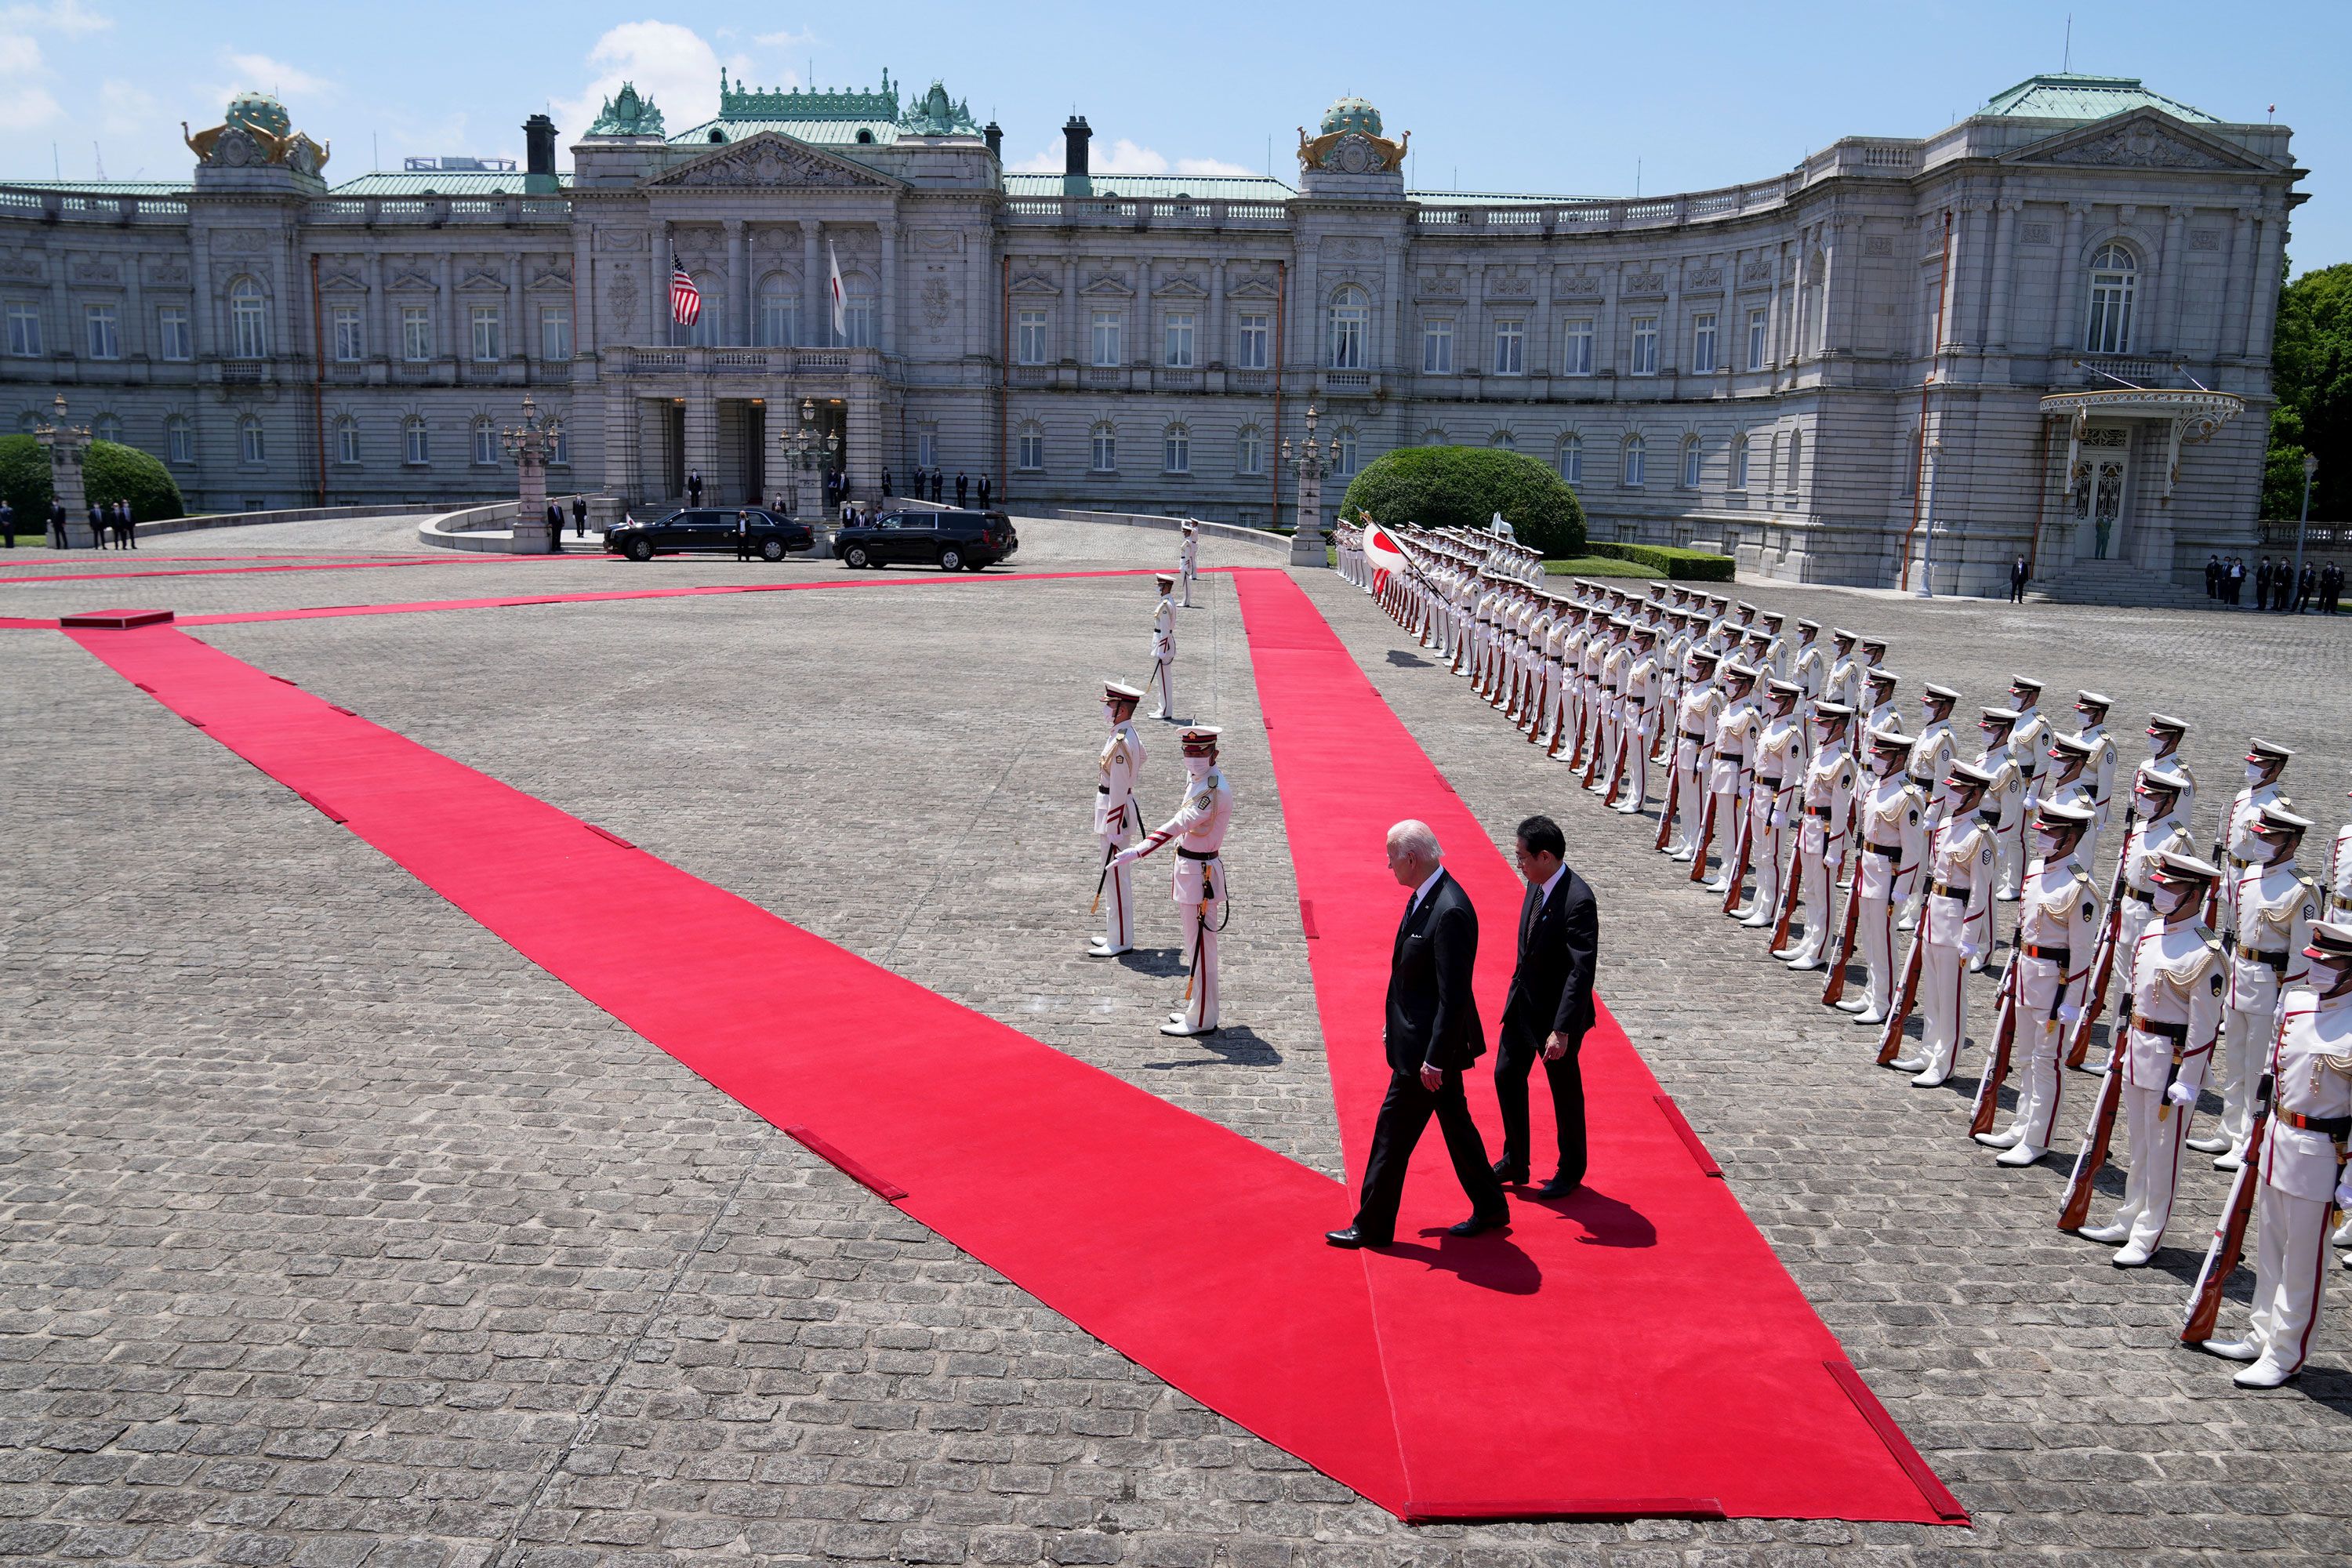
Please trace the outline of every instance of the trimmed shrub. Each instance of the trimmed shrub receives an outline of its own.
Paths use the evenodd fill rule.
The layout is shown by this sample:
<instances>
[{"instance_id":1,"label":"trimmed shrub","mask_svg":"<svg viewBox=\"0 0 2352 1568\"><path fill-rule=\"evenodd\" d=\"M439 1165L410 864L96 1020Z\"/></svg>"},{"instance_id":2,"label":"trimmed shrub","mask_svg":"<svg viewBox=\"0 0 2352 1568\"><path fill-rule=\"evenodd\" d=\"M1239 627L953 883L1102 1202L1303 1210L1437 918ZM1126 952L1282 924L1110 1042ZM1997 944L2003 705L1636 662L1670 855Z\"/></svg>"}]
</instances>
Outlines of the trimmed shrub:
<instances>
[{"instance_id":1,"label":"trimmed shrub","mask_svg":"<svg viewBox=\"0 0 2352 1568\"><path fill-rule=\"evenodd\" d=\"M1596 554L1563 560L1554 559L1545 561L1544 569L1548 575L1586 578L1654 578L1657 574L1648 568L1622 559Z\"/></svg>"},{"instance_id":2,"label":"trimmed shrub","mask_svg":"<svg viewBox=\"0 0 2352 1568\"><path fill-rule=\"evenodd\" d=\"M106 505L127 498L139 522L184 516L184 501L174 479L162 462L139 448L115 442L91 442L84 457L84 482L88 500ZM48 457L32 435L0 437L0 495L15 507L20 531L36 531L45 523L52 499Z\"/></svg>"},{"instance_id":3,"label":"trimmed shrub","mask_svg":"<svg viewBox=\"0 0 2352 1568\"><path fill-rule=\"evenodd\" d=\"M1727 582L1734 580L1736 562L1729 556L1691 549L1629 543L1595 542L1588 547L1591 554L1619 559L1639 565L1647 575L1684 580Z\"/></svg>"},{"instance_id":4,"label":"trimmed shrub","mask_svg":"<svg viewBox=\"0 0 2352 1568\"><path fill-rule=\"evenodd\" d=\"M1551 468L1531 458L1507 449L1454 446L1402 447L1376 459L1353 478L1341 502L1341 514L1351 519L1363 510L1383 524L1483 530L1498 512L1511 524L1518 541L1555 559L1585 554L1585 517L1575 494Z\"/></svg>"}]
</instances>

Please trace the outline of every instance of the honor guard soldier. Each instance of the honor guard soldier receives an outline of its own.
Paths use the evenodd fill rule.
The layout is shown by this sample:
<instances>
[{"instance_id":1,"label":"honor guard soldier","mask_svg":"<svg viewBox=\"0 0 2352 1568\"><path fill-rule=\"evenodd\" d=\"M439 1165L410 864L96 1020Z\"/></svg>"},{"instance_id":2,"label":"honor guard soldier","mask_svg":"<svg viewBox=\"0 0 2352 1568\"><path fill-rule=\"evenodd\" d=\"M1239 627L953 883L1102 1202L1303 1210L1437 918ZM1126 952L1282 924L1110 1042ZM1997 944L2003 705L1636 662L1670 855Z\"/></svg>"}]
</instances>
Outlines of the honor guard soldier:
<instances>
[{"instance_id":1,"label":"honor guard soldier","mask_svg":"<svg viewBox=\"0 0 2352 1568\"><path fill-rule=\"evenodd\" d=\"M1152 647L1153 668L1148 685L1154 693L1157 706L1150 717L1173 721L1177 719L1172 693L1172 668L1175 654L1175 607L1173 599L1176 579L1173 574L1156 574L1155 580L1160 597L1155 612Z\"/></svg>"},{"instance_id":2,"label":"honor guard soldier","mask_svg":"<svg viewBox=\"0 0 2352 1568\"><path fill-rule=\"evenodd\" d=\"M2000 1131L1976 1134L1978 1142L2002 1151L1997 1163L2017 1168L2039 1162L2050 1147L2061 1094L2060 1059L2064 1032L2079 1016L2100 915L2098 896L2077 854L2095 813L2090 803L2053 799L2040 806L2036 825L2036 853L2021 900L2020 924L2010 963L2019 968L2008 978L2017 1036L2025 1054L2023 1079L2010 1126Z\"/></svg>"},{"instance_id":3,"label":"honor guard soldier","mask_svg":"<svg viewBox=\"0 0 2352 1568\"><path fill-rule=\"evenodd\" d=\"M1948 1079L1965 1038L1964 976L1980 965L1991 944L1991 901L1996 850L1992 815L1981 809L1991 777L1971 764L1955 762L1948 775L1948 815L1931 831L1927 856L1927 893L1915 942L1925 944L1919 951L1915 994L1924 1023L1918 1055L1899 1058L1890 1064L1895 1070L1912 1072L1915 1087L1937 1088Z\"/></svg>"},{"instance_id":4,"label":"honor guard soldier","mask_svg":"<svg viewBox=\"0 0 2352 1568\"><path fill-rule=\"evenodd\" d=\"M1803 935L1795 946L1776 953L1789 961L1792 971L1810 972L1824 968L1835 915L1833 896L1843 870L1859 772L1849 747L1853 711L1848 705L1825 699L1815 705L1811 723L1811 743L1800 799L1803 814L1798 837L1795 874L1802 901Z\"/></svg>"},{"instance_id":5,"label":"honor guard soldier","mask_svg":"<svg viewBox=\"0 0 2352 1568\"><path fill-rule=\"evenodd\" d=\"M1627 671L1621 786L1613 807L1622 815L1638 815L1646 804L1649 766L1656 742L1665 681L1653 630L1639 627L1634 633L1636 655Z\"/></svg>"},{"instance_id":6,"label":"honor guard soldier","mask_svg":"<svg viewBox=\"0 0 2352 1568\"><path fill-rule=\"evenodd\" d=\"M1874 668L1864 671L1864 731L1869 733L1903 733L1902 721L1893 695L1899 683L1899 677L1891 671Z\"/></svg>"},{"instance_id":7,"label":"honor guard soldier","mask_svg":"<svg viewBox=\"0 0 2352 1568\"><path fill-rule=\"evenodd\" d=\"M1979 729L1983 746L1973 764L1992 781L1986 786L1986 799L1996 818L1996 897L2013 898L2022 874L2026 809L2026 773L2012 740L2019 716L2014 709L1998 707L1982 710Z\"/></svg>"},{"instance_id":8,"label":"honor guard soldier","mask_svg":"<svg viewBox=\"0 0 2352 1568\"><path fill-rule=\"evenodd\" d=\"M1786 679L1790 672L1790 663L1793 651L1792 645L1784 633L1785 616L1780 612L1766 611L1758 618L1766 637L1762 668L1769 671L1772 678Z\"/></svg>"},{"instance_id":9,"label":"honor guard soldier","mask_svg":"<svg viewBox=\"0 0 2352 1568\"><path fill-rule=\"evenodd\" d=\"M2352 823L2337 831L2326 858L2321 889L2327 907L2329 920L2352 920Z\"/></svg>"},{"instance_id":10,"label":"honor guard soldier","mask_svg":"<svg viewBox=\"0 0 2352 1568\"><path fill-rule=\"evenodd\" d=\"M2200 920L2206 894L2218 872L2210 864L2181 850L2167 849L2155 856L2147 874L2155 890L2154 919L2127 952L2125 1001L2116 1022L2125 1037L2118 1058L2121 1070L2120 1100L2127 1130L2130 1165L2123 1202L2109 1225L2080 1231L2087 1239L2123 1247L2111 1261L2118 1268L2144 1267L2160 1245L2171 1210L2183 1142L2210 1067L2220 1027L2223 960L2220 942Z\"/></svg>"},{"instance_id":11,"label":"honor guard soldier","mask_svg":"<svg viewBox=\"0 0 2352 1568\"><path fill-rule=\"evenodd\" d=\"M2244 764L2244 785L2237 791L2222 814L2213 859L2223 874L2219 890L2217 929L2226 940L2234 930L2233 914L2238 879L2253 861L2252 825L2264 806L2276 805L2291 808L2293 803L2281 788L2281 778L2293 752L2256 736L2251 742Z\"/></svg>"},{"instance_id":12,"label":"honor guard soldier","mask_svg":"<svg viewBox=\"0 0 2352 1568\"><path fill-rule=\"evenodd\" d=\"M2299 982L2308 963L2303 954L2311 923L2319 917L2316 885L2295 867L2296 851L2311 821L2278 805L2263 806L2252 823L2253 842L2247 868L2238 875L2233 929L2225 945L2230 960L2224 999L2223 1116L2221 1131L2231 1144L2213 1163L2217 1169L2233 1170L2242 1163L2248 1142L2263 1048L2276 1018L2284 991Z\"/></svg>"},{"instance_id":13,"label":"honor guard soldier","mask_svg":"<svg viewBox=\"0 0 2352 1568\"><path fill-rule=\"evenodd\" d=\"M2150 713L2147 730L2150 756L2138 763L2135 771L2135 781L2153 767L2168 764L2186 780L2187 787L2180 804L2180 816L2185 819L2194 816L2196 786L2195 775L2180 748L2189 728L2185 721L2161 713Z\"/></svg>"},{"instance_id":14,"label":"honor guard soldier","mask_svg":"<svg viewBox=\"0 0 2352 1568\"><path fill-rule=\"evenodd\" d=\"M2134 784L2133 817L2120 853L2121 908L2116 914L2117 968L2122 973L2139 939L2155 918L2159 900L2156 874L2166 854L2194 858L2194 839L2186 820L2185 805L2191 789L2187 775L2168 763L2144 768ZM2211 878L2200 887L2200 897L2210 890Z\"/></svg>"},{"instance_id":15,"label":"honor guard soldier","mask_svg":"<svg viewBox=\"0 0 2352 1568\"><path fill-rule=\"evenodd\" d=\"M2024 815L2030 824L2042 798L2042 783L2048 771L2049 752L2054 733L2037 708L2043 683L2032 678L2013 675L2011 683L2011 705L2019 716L2011 733L2011 746L2025 784ZM2022 886L2024 856L2021 855L2012 871L2008 868L1996 896L2007 901L2015 901Z\"/></svg>"},{"instance_id":16,"label":"honor guard soldier","mask_svg":"<svg viewBox=\"0 0 2352 1568\"><path fill-rule=\"evenodd\" d=\"M1870 773L1855 812L1857 869L1853 892L1855 907L1849 918L1867 975L1863 995L1837 1003L1840 1010L1855 1014L1857 1024L1883 1025L1892 1004L1894 974L1892 963L1895 911L1906 900L1925 864L1927 847L1924 797L1906 770L1914 740L1891 731L1878 731L1866 737ZM1843 963L1853 953L1841 953L1837 962Z\"/></svg>"},{"instance_id":17,"label":"honor guard soldier","mask_svg":"<svg viewBox=\"0 0 2352 1568\"><path fill-rule=\"evenodd\" d=\"M2301 956L2309 966L2307 977L2288 994L2269 1058L2273 1100L2260 1161L2261 1185L2255 1200L2258 1258L2248 1333L2242 1341L2207 1340L2204 1349L2225 1359L2252 1363L2232 1379L2240 1387L2277 1387L2302 1370L2316 1324L2331 1211L2352 1207L2352 1183L2346 1171L2347 1141L2352 1139L2352 925L2325 921L2315 926Z\"/></svg>"},{"instance_id":18,"label":"honor guard soldier","mask_svg":"<svg viewBox=\"0 0 2352 1568\"><path fill-rule=\"evenodd\" d=\"M1775 679L1768 682L1766 695L1767 716L1753 745L1753 777L1748 802L1748 857L1755 868L1754 896L1747 909L1730 911L1746 928L1769 930L1775 925L1784 892L1784 853L1791 808L1801 789L1803 770L1801 722L1795 710L1802 689L1793 681Z\"/></svg>"},{"instance_id":19,"label":"honor guard soldier","mask_svg":"<svg viewBox=\"0 0 2352 1568\"><path fill-rule=\"evenodd\" d=\"M2057 802L2082 805L2091 812L2079 849L2086 871L2096 847L2098 816L2095 786L2087 772L2095 752L2093 745L2074 735L2055 735L2049 750L2050 766L2045 772L2042 783L2043 803Z\"/></svg>"},{"instance_id":20,"label":"honor guard soldier","mask_svg":"<svg viewBox=\"0 0 2352 1568\"><path fill-rule=\"evenodd\" d=\"M1116 681L1105 681L1102 711L1110 730L1098 758L1098 780L1094 812L1094 829L1103 851L1103 874L1097 891L1097 903L1104 905L1105 932L1089 942L1089 955L1108 958L1133 950L1132 865L1116 861L1118 854L1141 830L1140 812L1134 800L1134 787L1146 755L1132 719L1142 694L1137 688Z\"/></svg>"},{"instance_id":21,"label":"honor guard soldier","mask_svg":"<svg viewBox=\"0 0 2352 1568\"><path fill-rule=\"evenodd\" d=\"M1727 700L1715 680L1719 656L1702 647L1694 647L1685 657L1684 686L1676 706L1673 775L1669 788L1672 805L1667 814L1667 852L1675 861L1688 861L1698 847L1697 826L1705 818L1707 765L1715 742L1715 725Z\"/></svg>"},{"instance_id":22,"label":"honor guard soldier","mask_svg":"<svg viewBox=\"0 0 2352 1568\"><path fill-rule=\"evenodd\" d=\"M1858 640L1859 658L1861 669L1865 679L1870 671L1880 669L1885 667L1888 645L1885 638L1876 637L1864 637Z\"/></svg>"},{"instance_id":23,"label":"honor guard soldier","mask_svg":"<svg viewBox=\"0 0 2352 1568\"><path fill-rule=\"evenodd\" d=\"M2098 816L2090 834L2083 859L2086 867L2094 865L2097 842L2108 824L2117 752L2112 738L2108 736L2104 725L2113 700L2095 691L2078 691L2075 711L2080 724L2077 738L2092 745L2092 756L2084 773L2092 785Z\"/></svg>"},{"instance_id":24,"label":"honor guard soldier","mask_svg":"<svg viewBox=\"0 0 2352 1568\"><path fill-rule=\"evenodd\" d=\"M1183 913L1185 955L1190 974L1183 1008L1171 1013L1160 1034L1185 1037L1210 1034L1219 1027L1218 938L1227 918L1229 890L1219 854L1231 823L1233 792L1217 764L1220 730L1197 725L1181 731L1181 741L1187 777L1185 795L1174 816L1139 845L1122 849L1113 864L1129 865L1174 839L1178 857L1172 873L1173 900Z\"/></svg>"},{"instance_id":25,"label":"honor guard soldier","mask_svg":"<svg viewBox=\"0 0 2352 1568\"><path fill-rule=\"evenodd\" d=\"M1855 654L1855 634L1843 627L1832 627L1831 633L1832 647L1826 684L1822 694L1824 699L1852 708L1857 708L1862 696L1861 687L1862 665Z\"/></svg>"},{"instance_id":26,"label":"honor guard soldier","mask_svg":"<svg viewBox=\"0 0 2352 1568\"><path fill-rule=\"evenodd\" d=\"M1923 725L1911 753L1907 770L1927 803L1927 825L1931 833L1943 821L1948 810L1946 778L1957 757L1957 745L1949 721L1960 693L1947 686L1930 683L1923 688L1921 702ZM1907 931L1916 928L1920 899L1926 895L1927 879L1922 879L1898 921L1898 930Z\"/></svg>"},{"instance_id":27,"label":"honor guard soldier","mask_svg":"<svg viewBox=\"0 0 2352 1568\"><path fill-rule=\"evenodd\" d=\"M1193 607L1192 590L1198 573L1197 563L1199 542L1196 521L1187 518L1181 522L1179 573L1182 607Z\"/></svg>"},{"instance_id":28,"label":"honor guard soldier","mask_svg":"<svg viewBox=\"0 0 2352 1568\"><path fill-rule=\"evenodd\" d=\"M1711 893L1727 894L1739 871L1739 848L1745 830L1744 812L1752 765L1752 748L1764 725L1764 713L1754 690L1758 672L1743 662L1725 666L1726 703L1717 723L1710 777L1709 821L1714 833L1721 837L1719 874L1703 884ZM1704 843L1693 868L1695 876L1703 864Z\"/></svg>"}]
</instances>

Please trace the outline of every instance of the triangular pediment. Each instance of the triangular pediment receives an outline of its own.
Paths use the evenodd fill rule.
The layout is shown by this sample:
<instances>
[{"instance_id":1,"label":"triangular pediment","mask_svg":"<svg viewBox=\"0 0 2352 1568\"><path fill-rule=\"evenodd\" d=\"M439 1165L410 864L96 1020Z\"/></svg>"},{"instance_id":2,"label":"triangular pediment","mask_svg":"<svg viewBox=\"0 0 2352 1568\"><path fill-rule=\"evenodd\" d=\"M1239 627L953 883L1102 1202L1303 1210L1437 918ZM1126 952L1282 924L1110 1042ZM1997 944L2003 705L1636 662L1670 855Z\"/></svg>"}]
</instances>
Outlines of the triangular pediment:
<instances>
[{"instance_id":1,"label":"triangular pediment","mask_svg":"<svg viewBox=\"0 0 2352 1568\"><path fill-rule=\"evenodd\" d=\"M1133 298L1134 290L1118 279L1106 275L1097 278L1080 289L1079 293L1084 296Z\"/></svg>"},{"instance_id":2,"label":"triangular pediment","mask_svg":"<svg viewBox=\"0 0 2352 1568\"><path fill-rule=\"evenodd\" d=\"M1253 278L1229 286L1227 289L1227 297L1237 299L1271 299L1276 296L1277 290L1274 283L1267 279Z\"/></svg>"},{"instance_id":3,"label":"triangular pediment","mask_svg":"<svg viewBox=\"0 0 2352 1568\"><path fill-rule=\"evenodd\" d=\"M1163 298L1177 298L1193 300L1206 300L1209 292L1187 278L1178 278L1160 285L1156 292Z\"/></svg>"},{"instance_id":4,"label":"triangular pediment","mask_svg":"<svg viewBox=\"0 0 2352 1568\"><path fill-rule=\"evenodd\" d=\"M903 183L775 132L763 132L695 159L646 183L646 188L664 190L824 189L883 192L903 189Z\"/></svg>"},{"instance_id":5,"label":"triangular pediment","mask_svg":"<svg viewBox=\"0 0 2352 1568\"><path fill-rule=\"evenodd\" d=\"M2062 132L2003 154L2003 163L2197 171L2264 170L2275 166L2197 127L2158 110L2143 109Z\"/></svg>"}]
</instances>

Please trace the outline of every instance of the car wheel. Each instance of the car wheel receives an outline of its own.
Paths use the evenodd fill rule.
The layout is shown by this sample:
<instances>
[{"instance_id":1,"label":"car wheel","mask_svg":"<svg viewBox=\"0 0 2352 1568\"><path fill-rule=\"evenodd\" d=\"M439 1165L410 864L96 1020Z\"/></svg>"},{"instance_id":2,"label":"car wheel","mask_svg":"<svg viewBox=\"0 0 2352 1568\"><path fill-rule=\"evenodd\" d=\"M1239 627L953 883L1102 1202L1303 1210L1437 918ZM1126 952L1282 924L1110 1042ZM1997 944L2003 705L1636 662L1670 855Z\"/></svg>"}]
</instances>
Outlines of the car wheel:
<instances>
[{"instance_id":1,"label":"car wheel","mask_svg":"<svg viewBox=\"0 0 2352 1568\"><path fill-rule=\"evenodd\" d=\"M779 539L770 539L763 542L761 548L761 555L763 560L771 563L782 561L786 552L783 542Z\"/></svg>"},{"instance_id":2,"label":"car wheel","mask_svg":"<svg viewBox=\"0 0 2352 1568\"><path fill-rule=\"evenodd\" d=\"M625 552L629 559L640 563L649 561L654 553L653 545L649 540L639 539L627 542Z\"/></svg>"},{"instance_id":3,"label":"car wheel","mask_svg":"<svg viewBox=\"0 0 2352 1568\"><path fill-rule=\"evenodd\" d=\"M871 563L867 551L863 546L852 545L845 551L843 558L845 565L851 569L864 569Z\"/></svg>"},{"instance_id":4,"label":"car wheel","mask_svg":"<svg viewBox=\"0 0 2352 1568\"><path fill-rule=\"evenodd\" d=\"M938 561L940 571L951 573L961 570L964 567L964 558L961 551L953 546L944 546L940 551Z\"/></svg>"}]
</instances>

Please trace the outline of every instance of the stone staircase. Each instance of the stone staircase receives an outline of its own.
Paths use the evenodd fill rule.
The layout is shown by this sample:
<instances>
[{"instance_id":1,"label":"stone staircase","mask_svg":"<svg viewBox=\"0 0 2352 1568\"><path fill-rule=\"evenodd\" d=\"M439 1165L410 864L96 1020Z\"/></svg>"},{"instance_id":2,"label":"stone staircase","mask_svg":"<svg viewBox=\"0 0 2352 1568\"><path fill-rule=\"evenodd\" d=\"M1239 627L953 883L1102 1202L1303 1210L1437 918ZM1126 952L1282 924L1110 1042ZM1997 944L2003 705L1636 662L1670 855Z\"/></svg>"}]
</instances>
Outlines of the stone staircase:
<instances>
[{"instance_id":1,"label":"stone staircase","mask_svg":"<svg viewBox=\"0 0 2352 1568\"><path fill-rule=\"evenodd\" d=\"M2031 601L2118 606L2190 609L2209 607L2201 582L2175 582L2127 562L2075 561L2029 585L2027 596Z\"/></svg>"}]
</instances>

